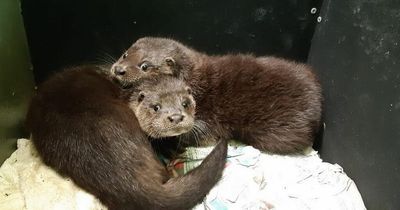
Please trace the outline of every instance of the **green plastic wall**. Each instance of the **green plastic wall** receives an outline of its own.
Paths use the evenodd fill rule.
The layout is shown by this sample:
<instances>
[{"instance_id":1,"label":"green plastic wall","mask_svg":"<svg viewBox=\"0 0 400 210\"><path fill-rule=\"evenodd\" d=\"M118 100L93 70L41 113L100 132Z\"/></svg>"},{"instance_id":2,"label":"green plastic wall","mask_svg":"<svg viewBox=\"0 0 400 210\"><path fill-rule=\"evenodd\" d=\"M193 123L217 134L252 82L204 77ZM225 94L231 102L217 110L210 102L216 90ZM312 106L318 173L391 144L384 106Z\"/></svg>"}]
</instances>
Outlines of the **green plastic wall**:
<instances>
[{"instance_id":1,"label":"green plastic wall","mask_svg":"<svg viewBox=\"0 0 400 210\"><path fill-rule=\"evenodd\" d=\"M32 68L30 62L29 53L21 14L20 3L16 0L0 0L0 164L15 150L16 140L22 137L27 137L23 125L26 110L29 100L34 88Z\"/></svg>"}]
</instances>

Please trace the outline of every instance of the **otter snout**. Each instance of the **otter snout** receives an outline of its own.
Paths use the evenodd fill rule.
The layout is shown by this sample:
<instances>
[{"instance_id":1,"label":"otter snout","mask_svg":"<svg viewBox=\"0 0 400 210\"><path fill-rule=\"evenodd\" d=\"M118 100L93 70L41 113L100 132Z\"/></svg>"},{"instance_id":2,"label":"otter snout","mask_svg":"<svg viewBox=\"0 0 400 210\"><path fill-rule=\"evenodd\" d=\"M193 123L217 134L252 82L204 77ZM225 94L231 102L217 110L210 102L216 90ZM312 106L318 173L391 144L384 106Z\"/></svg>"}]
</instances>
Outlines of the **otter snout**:
<instances>
[{"instance_id":1,"label":"otter snout","mask_svg":"<svg viewBox=\"0 0 400 210\"><path fill-rule=\"evenodd\" d=\"M126 72L126 68L118 65L114 66L112 70L115 75L117 75L121 76L125 74Z\"/></svg>"},{"instance_id":2,"label":"otter snout","mask_svg":"<svg viewBox=\"0 0 400 210\"><path fill-rule=\"evenodd\" d=\"M184 115L180 114L175 114L171 115L167 117L170 122L173 123L177 124L183 121L184 117Z\"/></svg>"}]
</instances>

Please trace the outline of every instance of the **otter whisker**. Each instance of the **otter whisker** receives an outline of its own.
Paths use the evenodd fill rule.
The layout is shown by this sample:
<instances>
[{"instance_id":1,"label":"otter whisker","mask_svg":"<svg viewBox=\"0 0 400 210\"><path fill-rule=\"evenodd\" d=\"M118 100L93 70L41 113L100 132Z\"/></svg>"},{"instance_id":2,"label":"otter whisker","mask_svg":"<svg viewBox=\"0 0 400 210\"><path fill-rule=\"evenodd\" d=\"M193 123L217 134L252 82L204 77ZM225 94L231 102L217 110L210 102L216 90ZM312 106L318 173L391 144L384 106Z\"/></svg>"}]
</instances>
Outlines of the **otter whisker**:
<instances>
[{"instance_id":1,"label":"otter whisker","mask_svg":"<svg viewBox=\"0 0 400 210\"><path fill-rule=\"evenodd\" d=\"M196 140L197 145L200 145L200 141L204 141L206 137L207 139L211 134L207 126L207 123L199 120L195 122L194 127L194 132L196 133L196 137L198 137L194 140Z\"/></svg>"},{"instance_id":2,"label":"otter whisker","mask_svg":"<svg viewBox=\"0 0 400 210\"><path fill-rule=\"evenodd\" d=\"M113 63L115 63L118 59L111 55L105 51L101 51L101 52L103 56L103 58L104 58L112 62Z\"/></svg>"},{"instance_id":3,"label":"otter whisker","mask_svg":"<svg viewBox=\"0 0 400 210\"><path fill-rule=\"evenodd\" d=\"M108 59L109 58L105 58L103 57L99 56L94 59L96 60L95 63L103 65L109 65L109 66L113 65L114 62L113 61Z\"/></svg>"},{"instance_id":4,"label":"otter whisker","mask_svg":"<svg viewBox=\"0 0 400 210\"><path fill-rule=\"evenodd\" d=\"M112 60L114 64L118 59L109 54L110 53L104 52L105 55L109 57L107 58L109 58L111 62Z\"/></svg>"},{"instance_id":5,"label":"otter whisker","mask_svg":"<svg viewBox=\"0 0 400 210\"><path fill-rule=\"evenodd\" d=\"M159 138L159 134L160 135L157 131L157 130L154 129L151 122L147 123L143 125L143 130L147 131L145 133L152 138Z\"/></svg>"},{"instance_id":6,"label":"otter whisker","mask_svg":"<svg viewBox=\"0 0 400 210\"><path fill-rule=\"evenodd\" d=\"M200 135L199 132L200 131L198 126L194 126L195 141L196 145L196 146L200 146L200 142L201 138L200 140L201 133Z\"/></svg>"},{"instance_id":7,"label":"otter whisker","mask_svg":"<svg viewBox=\"0 0 400 210\"><path fill-rule=\"evenodd\" d=\"M99 52L98 52L95 58L94 64L102 66L108 66L110 67L118 60L106 52L105 51L101 51Z\"/></svg>"},{"instance_id":8,"label":"otter whisker","mask_svg":"<svg viewBox=\"0 0 400 210\"><path fill-rule=\"evenodd\" d=\"M200 135L198 129L198 128L195 124L192 129L184 136L186 139L186 141L193 142L194 139L194 142L195 146L199 146L200 145L199 143Z\"/></svg>"},{"instance_id":9,"label":"otter whisker","mask_svg":"<svg viewBox=\"0 0 400 210\"><path fill-rule=\"evenodd\" d=\"M208 127L209 127L207 123L204 121L198 120L195 125L197 126L202 133L202 134L206 136L210 135L210 131Z\"/></svg>"}]
</instances>

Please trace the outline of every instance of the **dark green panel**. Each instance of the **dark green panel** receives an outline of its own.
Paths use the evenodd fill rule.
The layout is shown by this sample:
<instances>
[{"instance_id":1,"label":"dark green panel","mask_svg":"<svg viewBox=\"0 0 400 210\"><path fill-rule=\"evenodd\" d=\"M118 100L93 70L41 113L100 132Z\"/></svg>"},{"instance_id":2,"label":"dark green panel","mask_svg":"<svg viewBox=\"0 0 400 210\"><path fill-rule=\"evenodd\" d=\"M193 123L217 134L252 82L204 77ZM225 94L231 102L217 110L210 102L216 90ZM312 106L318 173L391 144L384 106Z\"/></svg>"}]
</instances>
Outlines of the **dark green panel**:
<instances>
[{"instance_id":1,"label":"dark green panel","mask_svg":"<svg viewBox=\"0 0 400 210\"><path fill-rule=\"evenodd\" d=\"M15 0L1 0L0 3L0 163L2 163L11 153L15 148L15 139L26 136L24 133L23 124L28 101L33 90L33 75L29 57L27 43L23 24L21 14L19 2Z\"/></svg>"},{"instance_id":2,"label":"dark green panel","mask_svg":"<svg viewBox=\"0 0 400 210\"><path fill-rule=\"evenodd\" d=\"M325 160L342 165L347 174L355 180L368 209L379 209L390 210L400 209L400 85L400 2L396 0L381 0L375 1L359 0L341 1L325 0L322 9L322 23L317 27L310 53L309 61L319 71L324 89L325 99L325 114L326 129L322 146L322 156Z\"/></svg>"}]
</instances>

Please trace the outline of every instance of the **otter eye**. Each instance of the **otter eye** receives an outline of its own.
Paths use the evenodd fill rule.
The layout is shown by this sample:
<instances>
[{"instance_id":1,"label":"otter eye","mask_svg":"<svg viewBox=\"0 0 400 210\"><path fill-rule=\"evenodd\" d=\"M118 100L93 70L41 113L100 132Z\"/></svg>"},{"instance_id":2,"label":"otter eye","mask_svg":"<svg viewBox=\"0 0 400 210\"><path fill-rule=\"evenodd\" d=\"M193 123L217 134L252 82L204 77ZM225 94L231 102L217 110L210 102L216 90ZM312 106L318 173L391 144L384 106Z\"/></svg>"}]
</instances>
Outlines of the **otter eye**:
<instances>
[{"instance_id":1,"label":"otter eye","mask_svg":"<svg viewBox=\"0 0 400 210\"><path fill-rule=\"evenodd\" d=\"M154 105L153 108L154 111L156 112L160 110L161 108L161 106L159 105Z\"/></svg>"},{"instance_id":2,"label":"otter eye","mask_svg":"<svg viewBox=\"0 0 400 210\"><path fill-rule=\"evenodd\" d=\"M147 71L147 69L148 69L150 65L147 63L146 62L142 63L139 67L142 71Z\"/></svg>"},{"instance_id":3,"label":"otter eye","mask_svg":"<svg viewBox=\"0 0 400 210\"><path fill-rule=\"evenodd\" d=\"M186 87L186 91L189 92L187 93L191 95L192 93L192 89L188 87Z\"/></svg>"},{"instance_id":4,"label":"otter eye","mask_svg":"<svg viewBox=\"0 0 400 210\"><path fill-rule=\"evenodd\" d=\"M128 53L124 53L122 56L122 59L125 59L128 55Z\"/></svg>"},{"instance_id":5,"label":"otter eye","mask_svg":"<svg viewBox=\"0 0 400 210\"><path fill-rule=\"evenodd\" d=\"M186 100L187 101L182 102L182 104L181 104L184 108L188 108L190 104L190 102Z\"/></svg>"},{"instance_id":6,"label":"otter eye","mask_svg":"<svg viewBox=\"0 0 400 210\"><path fill-rule=\"evenodd\" d=\"M174 59L169 57L165 59L165 63L166 62L168 66L173 66L175 63Z\"/></svg>"},{"instance_id":7,"label":"otter eye","mask_svg":"<svg viewBox=\"0 0 400 210\"><path fill-rule=\"evenodd\" d=\"M138 102L142 102L145 96L143 93L140 93L138 97Z\"/></svg>"}]
</instances>

